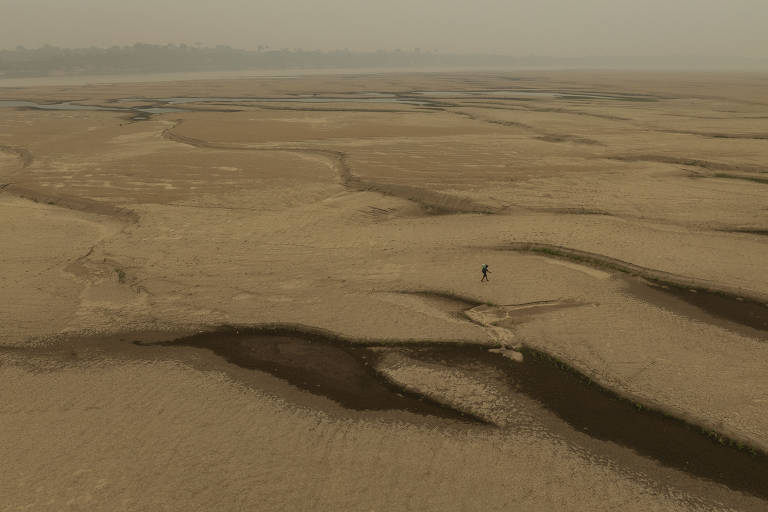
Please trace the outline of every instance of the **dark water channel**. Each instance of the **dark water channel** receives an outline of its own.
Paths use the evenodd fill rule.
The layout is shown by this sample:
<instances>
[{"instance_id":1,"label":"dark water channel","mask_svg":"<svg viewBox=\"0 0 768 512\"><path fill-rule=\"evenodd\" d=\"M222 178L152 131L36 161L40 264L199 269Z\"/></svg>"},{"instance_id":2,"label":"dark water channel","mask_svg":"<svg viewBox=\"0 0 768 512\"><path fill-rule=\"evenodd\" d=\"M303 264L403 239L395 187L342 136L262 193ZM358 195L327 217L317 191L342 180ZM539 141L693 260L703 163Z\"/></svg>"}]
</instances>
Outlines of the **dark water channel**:
<instances>
[{"instance_id":1,"label":"dark water channel","mask_svg":"<svg viewBox=\"0 0 768 512\"><path fill-rule=\"evenodd\" d=\"M377 358L386 350L399 352L410 358L451 368L475 368L479 376L490 371L505 376L511 393L520 393L534 400L564 423L563 430L574 430L600 440L616 443L662 464L764 499L768 499L768 457L735 445L716 435L708 435L697 427L625 400L589 381L584 377L541 354L527 350L524 363L516 363L481 346L438 343L390 347L383 345L367 346L287 329L245 329L229 328L216 332L202 333L159 344L163 346L187 346L210 350L230 363L243 368L265 371L311 393L327 397L348 408L360 410L400 409L427 415L483 422L480 418L402 388L388 380L375 369Z\"/></svg>"},{"instance_id":2,"label":"dark water channel","mask_svg":"<svg viewBox=\"0 0 768 512\"><path fill-rule=\"evenodd\" d=\"M599 99L637 101L644 98L597 93L572 93L557 91L545 91L514 89L490 89L488 90L453 91L418 91L395 93L376 92L342 93L330 95L306 94L298 94L281 97L200 97L136 98L122 98L114 100L115 106L84 105L72 102L48 103L40 103L22 100L0 100L0 108L25 108L38 110L79 111L109 111L135 113L138 119L145 119L154 114L189 112L190 110L176 107L180 105L198 103L378 103L394 103L429 107L441 99L472 99L527 100L544 98L565 99ZM148 104L136 107L120 107L119 104L128 102Z\"/></svg>"},{"instance_id":3,"label":"dark water channel","mask_svg":"<svg viewBox=\"0 0 768 512\"><path fill-rule=\"evenodd\" d=\"M84 105L70 102L56 103L38 103L29 101L17 100L0 100L0 108L25 108L37 110L66 111L103 111L122 112L146 115L190 111L184 109L168 107L146 106L129 108L119 107L107 107L92 105Z\"/></svg>"},{"instance_id":4,"label":"dark water channel","mask_svg":"<svg viewBox=\"0 0 768 512\"><path fill-rule=\"evenodd\" d=\"M156 98L120 98L117 102L149 102L176 105L192 103L264 103L276 102L297 103L393 103L427 106L441 99L482 99L513 100L553 99L572 100L606 100L629 101L651 101L647 98L631 95L621 95L589 92L581 93L572 93L560 91L546 91L515 89L489 89L483 90L434 91L412 91L395 93L375 92L353 92L321 95L315 94L296 94L279 97L178 97Z\"/></svg>"}]
</instances>

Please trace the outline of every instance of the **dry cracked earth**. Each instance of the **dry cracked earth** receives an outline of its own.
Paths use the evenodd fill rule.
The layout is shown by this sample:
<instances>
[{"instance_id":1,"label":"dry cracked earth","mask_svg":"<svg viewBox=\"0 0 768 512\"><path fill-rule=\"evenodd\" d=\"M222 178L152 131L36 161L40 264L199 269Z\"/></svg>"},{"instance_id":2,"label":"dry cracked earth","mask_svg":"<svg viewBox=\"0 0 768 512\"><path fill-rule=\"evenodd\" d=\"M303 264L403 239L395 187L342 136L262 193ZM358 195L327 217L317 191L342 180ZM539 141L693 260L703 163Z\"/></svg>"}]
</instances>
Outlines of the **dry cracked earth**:
<instances>
[{"instance_id":1,"label":"dry cracked earth","mask_svg":"<svg viewBox=\"0 0 768 512\"><path fill-rule=\"evenodd\" d=\"M449 73L271 77L163 82L0 87L0 461L0 510L267 510L590 510L767 510L768 501L768 76L755 74L537 73ZM489 282L480 282L482 263L490 264Z\"/></svg>"}]
</instances>

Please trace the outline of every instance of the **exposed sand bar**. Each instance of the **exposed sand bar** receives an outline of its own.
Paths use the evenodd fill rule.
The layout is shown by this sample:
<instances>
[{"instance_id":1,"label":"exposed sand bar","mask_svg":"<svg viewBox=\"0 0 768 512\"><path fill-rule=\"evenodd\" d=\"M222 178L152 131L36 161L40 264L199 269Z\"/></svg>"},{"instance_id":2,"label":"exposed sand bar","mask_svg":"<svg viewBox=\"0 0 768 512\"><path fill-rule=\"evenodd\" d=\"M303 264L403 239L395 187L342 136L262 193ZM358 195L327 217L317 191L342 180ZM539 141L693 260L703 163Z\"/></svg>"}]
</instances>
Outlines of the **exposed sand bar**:
<instances>
[{"instance_id":1,"label":"exposed sand bar","mask_svg":"<svg viewBox=\"0 0 768 512\"><path fill-rule=\"evenodd\" d=\"M768 351L759 306L768 293L766 257L768 206L762 171L768 168L766 76L753 74L540 73L384 74L0 88L1 99L154 108L168 106L167 98L195 98L180 112L147 114L138 122L128 111L0 109L1 321L2 430L4 470L0 483L8 509L62 510L233 509L401 510L552 510L763 510L759 480L715 478L718 462L696 471L653 454L653 434L646 451L552 407L555 402L586 411L595 398L521 393L496 362L513 365L519 347L551 355L613 392L757 451L768 452ZM244 367L226 356L226 338L162 346L166 341L225 325L253 326L298 325L346 340L343 350L251 340L261 362ZM498 250L522 245L562 248L583 259L539 252ZM628 273L686 287L677 294L627 278ZM386 408L364 393L349 401L337 393L370 385ZM273 362L303 364L287 373L272 371ZM480 283L479 264L490 263L490 283ZM399 100L360 102L360 93ZM552 382L533 372L527 385Z\"/></svg>"}]
</instances>

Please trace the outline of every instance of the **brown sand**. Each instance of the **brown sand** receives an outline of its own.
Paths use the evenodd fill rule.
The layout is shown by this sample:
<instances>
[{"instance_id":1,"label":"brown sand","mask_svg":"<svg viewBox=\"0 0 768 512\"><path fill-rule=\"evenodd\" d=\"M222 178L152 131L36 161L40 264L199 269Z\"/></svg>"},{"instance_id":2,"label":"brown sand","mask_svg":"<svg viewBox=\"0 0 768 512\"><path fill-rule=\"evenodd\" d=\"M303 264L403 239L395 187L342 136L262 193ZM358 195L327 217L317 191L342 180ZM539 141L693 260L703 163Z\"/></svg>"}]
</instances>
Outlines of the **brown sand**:
<instances>
[{"instance_id":1,"label":"brown sand","mask_svg":"<svg viewBox=\"0 0 768 512\"><path fill-rule=\"evenodd\" d=\"M760 324L726 312L740 298L754 308L768 301L766 255L768 152L768 77L762 75L537 73L533 75L465 74L341 76L0 89L0 98L113 106L117 98L337 96L358 92L447 91L421 101L203 102L177 106L191 109L132 123L132 112L52 111L0 108L0 192L2 260L0 353L2 461L2 510L510 510L665 510L764 509L766 503L749 491L673 467L611 439L596 438L534 415L525 428L507 418L530 415L536 404L510 396L492 375L476 367L388 354L372 359L372 371L414 395L488 421L489 425L393 405L382 410L359 410L266 367L242 368L198 346L142 347L131 345L131 332L155 332L154 342L221 325L298 324L362 343L460 342L512 348L524 345L552 355L621 395L758 450L768 451L768 338ZM626 279L627 272L725 294L727 302L686 300ZM570 254L508 250L524 244L562 248ZM490 283L480 283L479 264L491 263Z\"/></svg>"}]
</instances>

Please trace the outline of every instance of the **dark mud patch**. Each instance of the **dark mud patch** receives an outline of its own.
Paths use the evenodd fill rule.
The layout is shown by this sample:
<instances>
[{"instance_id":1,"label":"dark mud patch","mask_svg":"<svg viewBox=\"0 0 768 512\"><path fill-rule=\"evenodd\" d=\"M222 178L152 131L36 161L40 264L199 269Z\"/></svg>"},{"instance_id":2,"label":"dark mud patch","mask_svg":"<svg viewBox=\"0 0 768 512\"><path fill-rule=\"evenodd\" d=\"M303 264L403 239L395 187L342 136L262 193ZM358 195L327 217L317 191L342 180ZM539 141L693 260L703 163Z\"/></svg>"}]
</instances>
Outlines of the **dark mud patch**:
<instances>
[{"instance_id":1,"label":"dark mud patch","mask_svg":"<svg viewBox=\"0 0 768 512\"><path fill-rule=\"evenodd\" d=\"M156 346L184 346L210 350L228 362L241 368L266 372L306 391L326 397L349 409L356 410L402 410L419 414L484 423L482 419L451 408L393 384L375 370L377 353L364 346L350 343L327 336L290 329L226 328L217 331L200 333L171 341L152 344Z\"/></svg>"},{"instance_id":2,"label":"dark mud patch","mask_svg":"<svg viewBox=\"0 0 768 512\"><path fill-rule=\"evenodd\" d=\"M588 145L603 145L600 141L570 134L564 134L550 133L528 124L516 121L482 118L466 112L456 111L450 111L453 113L475 121L507 127L517 128L533 132L538 135L534 139L546 142L555 143L571 142L572 143ZM456 108L467 107L467 105L454 104L449 106ZM483 109L488 107L479 107Z\"/></svg>"},{"instance_id":3,"label":"dark mud patch","mask_svg":"<svg viewBox=\"0 0 768 512\"><path fill-rule=\"evenodd\" d=\"M653 162L696 167L712 170L749 172L754 173L768 173L768 168L749 164L731 164L706 160L682 157L677 157L662 155L617 155L615 156L597 157L605 159L628 162Z\"/></svg>"},{"instance_id":4,"label":"dark mud patch","mask_svg":"<svg viewBox=\"0 0 768 512\"><path fill-rule=\"evenodd\" d=\"M635 403L601 387L571 367L541 352L527 348L522 348L525 358L524 363L515 363L500 355L476 346L443 346L411 349L407 351L408 357L429 363L452 367L462 367L481 374L495 373L503 375L511 392L522 394L536 402L574 430L595 439L611 442L629 448L640 455L658 461L662 465L768 500L768 456L749 449L718 434ZM543 419L544 424L568 439L569 433Z\"/></svg>"},{"instance_id":5,"label":"dark mud patch","mask_svg":"<svg viewBox=\"0 0 768 512\"><path fill-rule=\"evenodd\" d=\"M549 134L536 137L534 139L546 142L559 143L568 142L580 144L593 145L602 145L602 143L596 140L583 137L570 135L553 134Z\"/></svg>"},{"instance_id":6,"label":"dark mud patch","mask_svg":"<svg viewBox=\"0 0 768 512\"><path fill-rule=\"evenodd\" d=\"M717 322L720 326L733 329L732 323L763 333L746 331L745 334L762 337L768 337L768 304L749 299L670 284L666 284L643 281L641 285L631 283L627 290L633 295L643 300L691 318L700 320L705 319L695 310L683 307L678 302L668 300L663 295L679 300L718 319L724 320L727 322Z\"/></svg>"},{"instance_id":7,"label":"dark mud patch","mask_svg":"<svg viewBox=\"0 0 768 512\"><path fill-rule=\"evenodd\" d=\"M466 314L466 311L479 306L488 304L473 298L451 292L443 291L399 291L398 293L419 297L427 303L435 306L449 315L456 319L473 323L485 328L485 325L478 322Z\"/></svg>"},{"instance_id":8,"label":"dark mud patch","mask_svg":"<svg viewBox=\"0 0 768 512\"><path fill-rule=\"evenodd\" d=\"M23 148L11 146L0 145L0 152L5 152L13 154L17 156L19 160L21 168L26 168L30 166L34 161L34 157L31 152Z\"/></svg>"},{"instance_id":9,"label":"dark mud patch","mask_svg":"<svg viewBox=\"0 0 768 512\"><path fill-rule=\"evenodd\" d=\"M689 135L693 135L707 138L722 139L760 140L768 140L768 134L743 134L733 133L711 132L680 130L659 130L660 132L669 133Z\"/></svg>"},{"instance_id":10,"label":"dark mud patch","mask_svg":"<svg viewBox=\"0 0 768 512\"><path fill-rule=\"evenodd\" d=\"M582 207L556 207L534 206L520 206L528 211L547 213L552 213L566 215L590 215L612 217L616 217L617 215L606 210L594 209Z\"/></svg>"},{"instance_id":11,"label":"dark mud patch","mask_svg":"<svg viewBox=\"0 0 768 512\"><path fill-rule=\"evenodd\" d=\"M498 320L494 321L493 325L510 329L514 329L518 325L527 322L540 315L548 314L556 311L585 306L589 303L574 301L538 301L524 304L507 305L500 308L503 312L504 316Z\"/></svg>"},{"instance_id":12,"label":"dark mud patch","mask_svg":"<svg viewBox=\"0 0 768 512\"><path fill-rule=\"evenodd\" d=\"M464 112L455 111L453 113L475 121L507 127L513 127L527 130L536 131L534 127L528 124L522 122L481 118L477 116ZM463 106L460 105L446 105L446 106L459 108Z\"/></svg>"},{"instance_id":13,"label":"dark mud patch","mask_svg":"<svg viewBox=\"0 0 768 512\"><path fill-rule=\"evenodd\" d=\"M445 291L421 290L414 291L399 291L399 293L414 295L436 300L440 300L452 303L462 307L466 309L486 304L485 302L467 296Z\"/></svg>"},{"instance_id":14,"label":"dark mud patch","mask_svg":"<svg viewBox=\"0 0 768 512\"><path fill-rule=\"evenodd\" d=\"M139 215L132 210L102 202L64 194L53 194L49 192L29 187L20 186L13 183L0 184L0 190L22 199L30 200L37 203L41 203L87 213L103 215L134 223L139 221ZM26 149L8 146L0 146L0 151L17 155L21 171L34 163L34 155Z\"/></svg>"},{"instance_id":15,"label":"dark mud patch","mask_svg":"<svg viewBox=\"0 0 768 512\"><path fill-rule=\"evenodd\" d=\"M642 279L643 287L630 285L629 292L649 302L696 319L723 326L719 321L723 320L731 323L730 327L747 327L747 334L754 336L757 331L768 332L768 298L748 295L739 290L724 288L718 289L700 280L643 267L627 262L602 255L554 245L533 243L516 243L506 247L511 250L533 252L549 257L558 258L619 272ZM678 303L661 299L658 293L650 293L655 291L681 300L698 308L698 312L685 308L680 308Z\"/></svg>"},{"instance_id":16,"label":"dark mud patch","mask_svg":"<svg viewBox=\"0 0 768 512\"><path fill-rule=\"evenodd\" d=\"M495 206L482 204L465 197L457 196L427 189L394 183L379 183L351 175L344 183L347 187L361 191L370 191L411 201L421 206L428 213L434 215L469 214L495 214L500 212L503 208Z\"/></svg>"},{"instance_id":17,"label":"dark mud patch","mask_svg":"<svg viewBox=\"0 0 768 512\"><path fill-rule=\"evenodd\" d=\"M712 177L716 178L727 179L731 179L749 181L757 183L764 184L768 185L768 178L764 178L752 176L743 176L731 174L723 173L715 173Z\"/></svg>"},{"instance_id":18,"label":"dark mud patch","mask_svg":"<svg viewBox=\"0 0 768 512\"><path fill-rule=\"evenodd\" d=\"M422 207L428 214L437 215L459 214L464 213L492 214L499 213L504 208L480 203L468 198L411 186L392 183L379 183L354 175L348 161L347 155L340 151L290 146L282 147L249 147L210 142L179 134L174 131L183 121L179 119L174 126L163 131L163 137L172 141L201 148L236 151L256 151L298 153L316 155L328 159L341 184L348 188L359 191L368 191L411 201Z\"/></svg>"},{"instance_id":19,"label":"dark mud patch","mask_svg":"<svg viewBox=\"0 0 768 512\"><path fill-rule=\"evenodd\" d=\"M607 120L616 121L630 121L633 119L614 115L597 113L571 109L550 107L537 107L526 105L512 105L495 102L482 103L479 102L475 103L465 103L463 106L495 110L520 111L529 112L552 113L574 115L590 117Z\"/></svg>"},{"instance_id":20,"label":"dark mud patch","mask_svg":"<svg viewBox=\"0 0 768 512\"><path fill-rule=\"evenodd\" d=\"M603 210L583 208L537 208L537 210L568 215L589 215L610 216L614 216L613 214L607 211Z\"/></svg>"},{"instance_id":21,"label":"dark mud patch","mask_svg":"<svg viewBox=\"0 0 768 512\"><path fill-rule=\"evenodd\" d=\"M744 229L739 229L721 230L723 231L732 233L749 234L764 236L768 236L768 229L758 229L742 228Z\"/></svg>"},{"instance_id":22,"label":"dark mud patch","mask_svg":"<svg viewBox=\"0 0 768 512\"><path fill-rule=\"evenodd\" d=\"M146 105L127 108L115 106L106 106L75 103L71 101L66 102L42 103L20 100L0 100L0 108L7 107L25 110L54 111L87 111L110 112L134 114L132 120L137 121L141 121L149 119L153 115L167 113L189 112L193 110L151 105Z\"/></svg>"},{"instance_id":23,"label":"dark mud patch","mask_svg":"<svg viewBox=\"0 0 768 512\"><path fill-rule=\"evenodd\" d=\"M560 108L528 108L527 110L538 112L557 113L575 115L590 117L607 120L620 121L631 121L631 119L614 115L589 112L584 111Z\"/></svg>"},{"instance_id":24,"label":"dark mud patch","mask_svg":"<svg viewBox=\"0 0 768 512\"><path fill-rule=\"evenodd\" d=\"M399 109L383 109L361 108L356 108L352 107L346 108L316 107L298 107L278 106L260 104L256 107L262 110L288 111L309 112L346 112L369 113L412 113L415 111L422 111L422 109L407 110ZM424 108L424 111L431 111L431 109Z\"/></svg>"},{"instance_id":25,"label":"dark mud patch","mask_svg":"<svg viewBox=\"0 0 768 512\"><path fill-rule=\"evenodd\" d=\"M79 197L62 194L51 194L47 192L31 188L18 186L13 184L8 184L2 188L7 192L20 198L30 200L34 202L56 206L85 213L103 215L136 224L139 220L139 215L131 209L123 208L111 204Z\"/></svg>"}]
</instances>

